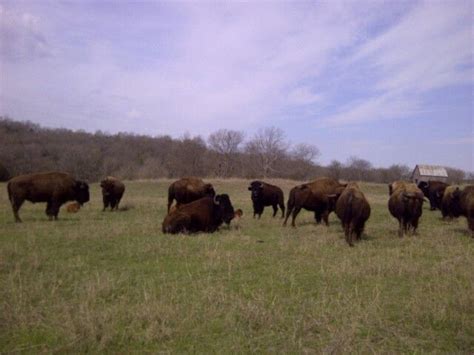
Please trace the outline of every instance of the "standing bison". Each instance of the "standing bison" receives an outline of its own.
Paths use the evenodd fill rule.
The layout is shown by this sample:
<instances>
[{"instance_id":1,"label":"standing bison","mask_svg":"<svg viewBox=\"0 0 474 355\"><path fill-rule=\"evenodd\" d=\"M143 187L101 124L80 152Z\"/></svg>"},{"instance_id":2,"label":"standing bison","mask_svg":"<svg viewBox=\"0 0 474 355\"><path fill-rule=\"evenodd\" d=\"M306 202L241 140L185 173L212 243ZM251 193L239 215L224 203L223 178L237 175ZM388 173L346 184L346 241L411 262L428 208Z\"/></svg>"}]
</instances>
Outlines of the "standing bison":
<instances>
[{"instance_id":1,"label":"standing bison","mask_svg":"<svg viewBox=\"0 0 474 355\"><path fill-rule=\"evenodd\" d=\"M47 202L46 213L48 218L57 220L61 205L68 201L76 201L81 205L89 201L89 187L86 182L74 179L70 174L58 172L50 172L48 173L37 173L18 176L9 180L7 187L9 199L11 204L14 216L16 222L21 222L18 212L25 200L35 203L40 202Z\"/></svg>"},{"instance_id":2,"label":"standing bison","mask_svg":"<svg viewBox=\"0 0 474 355\"><path fill-rule=\"evenodd\" d=\"M442 200L443 196L445 190L449 185L443 182L437 181L430 181L426 182L422 181L417 185L420 189L429 200L430 202L430 209L432 210L441 209Z\"/></svg>"},{"instance_id":3,"label":"standing bison","mask_svg":"<svg viewBox=\"0 0 474 355\"><path fill-rule=\"evenodd\" d=\"M291 213L292 215L292 220L291 225L295 228L295 219L302 208L314 212L316 223L320 224L322 219L326 225L329 225L328 218L330 212L334 211L337 199L347 185L345 184L341 184L335 179L322 177L317 179L312 182L296 186L291 191L288 199L286 216L283 225L286 225L288 219Z\"/></svg>"},{"instance_id":4,"label":"standing bison","mask_svg":"<svg viewBox=\"0 0 474 355\"><path fill-rule=\"evenodd\" d=\"M173 209L165 218L162 224L162 229L163 233L169 233L173 234L180 233L187 233L206 232L211 233L217 230L222 223L230 224L235 215L234 209L228 195L222 194L213 197L207 196L194 201L187 204L183 204L178 207Z\"/></svg>"},{"instance_id":5,"label":"standing bison","mask_svg":"<svg viewBox=\"0 0 474 355\"><path fill-rule=\"evenodd\" d=\"M186 177L188 178L183 178L174 182L169 186L168 193L168 202L167 211L169 212L174 199L176 201L177 205L182 204L186 204L206 196L215 197L215 191L212 185L204 183L202 179L191 177Z\"/></svg>"},{"instance_id":6,"label":"standing bison","mask_svg":"<svg viewBox=\"0 0 474 355\"><path fill-rule=\"evenodd\" d=\"M341 221L342 226L344 230L346 241L350 246L354 246L353 242L356 240L360 240L366 221L370 218L371 209L369 204L363 193L356 183L349 183L337 200L335 211L337 216Z\"/></svg>"},{"instance_id":7,"label":"standing bison","mask_svg":"<svg viewBox=\"0 0 474 355\"><path fill-rule=\"evenodd\" d=\"M467 218L468 226L471 232L471 235L474 239L474 185L467 185L463 190L456 188L452 193L452 199L450 209L450 213L455 217L464 216Z\"/></svg>"},{"instance_id":8,"label":"standing bison","mask_svg":"<svg viewBox=\"0 0 474 355\"><path fill-rule=\"evenodd\" d=\"M249 191L251 191L251 197L253 205L254 217L258 215L259 220L263 212L265 206L273 206L273 216L274 218L280 206L282 214L282 218L284 217L285 209L284 201L284 197L282 189L277 186L273 185L260 181L253 181L248 188Z\"/></svg>"},{"instance_id":9,"label":"standing bison","mask_svg":"<svg viewBox=\"0 0 474 355\"><path fill-rule=\"evenodd\" d=\"M394 189L389 199L388 206L390 213L399 221L399 229L398 233L400 237L412 230L415 234L418 226L419 219L422 214L422 207L424 200L423 192L413 183L406 183Z\"/></svg>"},{"instance_id":10,"label":"standing bison","mask_svg":"<svg viewBox=\"0 0 474 355\"><path fill-rule=\"evenodd\" d=\"M125 190L125 185L121 181L114 177L110 176L100 182L100 185L102 189L103 203L103 212L110 206L111 211L117 210L120 202Z\"/></svg>"},{"instance_id":11,"label":"standing bison","mask_svg":"<svg viewBox=\"0 0 474 355\"><path fill-rule=\"evenodd\" d=\"M459 186L448 186L444 191L444 192L441 203L441 211L443 219L450 219L454 217L453 213L456 209L456 205L455 207L456 201L455 195L454 193L459 190Z\"/></svg>"}]
</instances>

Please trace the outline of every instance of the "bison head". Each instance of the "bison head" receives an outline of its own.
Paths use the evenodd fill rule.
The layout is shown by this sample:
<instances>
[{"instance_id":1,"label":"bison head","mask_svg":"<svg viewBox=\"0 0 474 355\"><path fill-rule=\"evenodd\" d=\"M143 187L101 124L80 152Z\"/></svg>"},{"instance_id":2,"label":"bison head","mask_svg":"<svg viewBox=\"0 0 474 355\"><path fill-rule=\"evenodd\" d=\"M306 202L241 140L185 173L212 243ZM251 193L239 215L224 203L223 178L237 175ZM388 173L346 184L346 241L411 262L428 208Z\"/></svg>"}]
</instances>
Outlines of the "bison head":
<instances>
[{"instance_id":1,"label":"bison head","mask_svg":"<svg viewBox=\"0 0 474 355\"><path fill-rule=\"evenodd\" d=\"M204 187L204 191L205 195L213 197L216 195L215 192L214 188L213 188L212 184L205 184Z\"/></svg>"},{"instance_id":2,"label":"bison head","mask_svg":"<svg viewBox=\"0 0 474 355\"><path fill-rule=\"evenodd\" d=\"M230 224L231 221L234 217L235 213L229 197L227 194L222 194L220 195L216 195L214 198L214 203L217 207L219 211L219 214L222 219L226 224Z\"/></svg>"},{"instance_id":3,"label":"bison head","mask_svg":"<svg viewBox=\"0 0 474 355\"><path fill-rule=\"evenodd\" d=\"M251 199L254 201L258 200L262 197L263 191L263 183L259 181L253 181L248 188L249 191L251 191Z\"/></svg>"},{"instance_id":4,"label":"bison head","mask_svg":"<svg viewBox=\"0 0 474 355\"><path fill-rule=\"evenodd\" d=\"M76 181L74 188L75 200L80 203L79 204L83 205L84 203L88 202L90 197L89 194L89 187L87 183L83 181Z\"/></svg>"}]
</instances>

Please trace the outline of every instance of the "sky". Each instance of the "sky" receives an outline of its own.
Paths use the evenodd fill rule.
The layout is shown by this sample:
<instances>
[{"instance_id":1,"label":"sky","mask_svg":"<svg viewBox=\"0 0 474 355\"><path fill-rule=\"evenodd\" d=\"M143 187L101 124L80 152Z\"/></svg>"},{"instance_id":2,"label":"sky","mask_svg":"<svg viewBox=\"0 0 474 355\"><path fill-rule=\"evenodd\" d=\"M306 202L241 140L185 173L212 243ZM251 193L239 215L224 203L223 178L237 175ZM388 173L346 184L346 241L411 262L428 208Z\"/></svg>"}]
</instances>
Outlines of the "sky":
<instances>
[{"instance_id":1,"label":"sky","mask_svg":"<svg viewBox=\"0 0 474 355\"><path fill-rule=\"evenodd\" d=\"M261 128L273 126L283 129L289 142L314 144L321 151L318 163L327 164L334 160L345 162L351 155L368 160L375 166L384 167L399 163L413 167L417 164L437 164L474 171L474 1L305 1L295 2L253 1L249 2L215 1L158 2L146 1L0 1L0 115L53 128L59 127L92 132L99 130L109 133L128 132L153 136L170 135L177 138L185 134L206 136L219 129L242 130L249 139Z\"/></svg>"}]
</instances>

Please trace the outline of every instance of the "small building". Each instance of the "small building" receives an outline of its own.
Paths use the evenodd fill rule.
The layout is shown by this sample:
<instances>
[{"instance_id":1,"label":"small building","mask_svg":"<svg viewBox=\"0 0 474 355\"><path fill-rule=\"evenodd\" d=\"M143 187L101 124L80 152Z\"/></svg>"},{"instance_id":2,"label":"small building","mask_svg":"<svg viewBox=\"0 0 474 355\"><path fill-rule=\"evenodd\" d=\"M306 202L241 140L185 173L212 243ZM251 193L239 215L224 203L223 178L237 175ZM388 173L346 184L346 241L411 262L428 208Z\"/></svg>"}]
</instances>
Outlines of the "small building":
<instances>
[{"instance_id":1,"label":"small building","mask_svg":"<svg viewBox=\"0 0 474 355\"><path fill-rule=\"evenodd\" d=\"M444 167L440 166L430 165L417 165L413 171L411 176L411 180L417 184L422 181L428 182L429 181L436 181L447 182L448 176L447 171Z\"/></svg>"}]
</instances>

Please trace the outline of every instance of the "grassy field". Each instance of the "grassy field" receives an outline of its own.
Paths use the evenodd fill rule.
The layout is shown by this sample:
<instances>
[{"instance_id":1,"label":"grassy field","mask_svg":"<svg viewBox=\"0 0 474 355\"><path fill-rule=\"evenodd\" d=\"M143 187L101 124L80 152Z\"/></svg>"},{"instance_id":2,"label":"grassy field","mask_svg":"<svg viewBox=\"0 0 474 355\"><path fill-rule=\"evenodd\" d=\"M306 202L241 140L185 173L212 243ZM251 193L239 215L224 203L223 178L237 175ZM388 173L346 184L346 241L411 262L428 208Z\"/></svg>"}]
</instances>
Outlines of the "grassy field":
<instances>
[{"instance_id":1,"label":"grassy field","mask_svg":"<svg viewBox=\"0 0 474 355\"><path fill-rule=\"evenodd\" d=\"M387 211L387 189L385 185L361 184L372 207L364 239L353 248L348 248L335 214L331 214L329 227L314 225L312 214L304 211L298 216L296 229L281 226L281 219L271 219L271 209L266 208L261 220L253 220L247 180L211 180L219 193L228 192L235 208L243 208L244 214L239 227L223 228L215 234L183 235L173 236L160 233L165 212L168 181L155 181L129 182L122 203L132 208L123 212L101 212L101 198L98 184L91 185L91 201L77 214L60 213L58 222L49 222L44 213L45 205L25 204L19 213L25 223L15 225L7 197L5 184L0 184L0 352L126 352L131 351L220 353L224 352L347 353L388 353L411 352L472 353L474 349L474 241L470 238L464 218L451 222L442 221L439 211L431 212L425 202L418 235L401 239L397 235L398 224ZM295 182L273 181L283 188L286 197Z\"/></svg>"}]
</instances>

